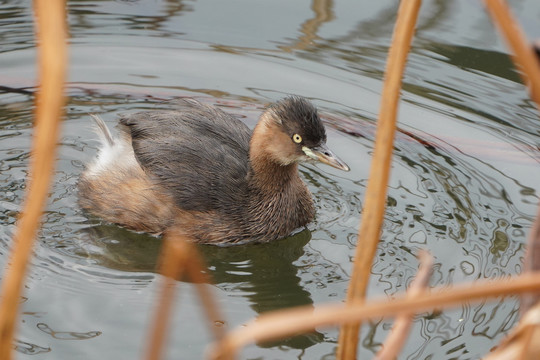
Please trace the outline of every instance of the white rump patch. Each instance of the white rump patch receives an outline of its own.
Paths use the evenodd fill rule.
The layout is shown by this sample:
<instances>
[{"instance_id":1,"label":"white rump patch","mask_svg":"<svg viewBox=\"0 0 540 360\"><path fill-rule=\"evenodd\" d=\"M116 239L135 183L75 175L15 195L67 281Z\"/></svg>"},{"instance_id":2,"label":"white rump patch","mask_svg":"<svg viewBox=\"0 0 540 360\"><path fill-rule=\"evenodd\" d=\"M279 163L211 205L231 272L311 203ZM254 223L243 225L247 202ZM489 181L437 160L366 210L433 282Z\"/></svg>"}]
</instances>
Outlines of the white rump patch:
<instances>
[{"instance_id":1,"label":"white rump patch","mask_svg":"<svg viewBox=\"0 0 540 360\"><path fill-rule=\"evenodd\" d=\"M130 139L126 137L118 137L114 138L111 134L103 121L96 116L92 116L96 122L96 133L98 134L101 144L96 157L87 167L85 175L90 177L97 176L104 172L115 171L124 168L129 168L133 166L139 166L133 151Z\"/></svg>"}]
</instances>

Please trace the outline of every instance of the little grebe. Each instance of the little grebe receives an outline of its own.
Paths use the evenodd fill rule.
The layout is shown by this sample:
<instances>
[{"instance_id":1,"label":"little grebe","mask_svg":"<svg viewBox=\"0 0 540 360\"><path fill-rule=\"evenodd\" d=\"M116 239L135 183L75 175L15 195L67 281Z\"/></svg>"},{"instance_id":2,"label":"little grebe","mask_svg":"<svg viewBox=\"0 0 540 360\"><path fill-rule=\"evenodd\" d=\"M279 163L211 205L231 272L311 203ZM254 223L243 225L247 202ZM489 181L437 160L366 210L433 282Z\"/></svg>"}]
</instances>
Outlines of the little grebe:
<instances>
[{"instance_id":1,"label":"little grebe","mask_svg":"<svg viewBox=\"0 0 540 360\"><path fill-rule=\"evenodd\" d=\"M265 242L284 237L313 220L315 210L310 192L298 174L297 162L313 159L348 172L348 166L336 157L326 146L326 132L315 107L306 99L299 97L288 97L266 108L253 132L241 121L217 108L191 99L180 100L175 110L149 111L121 117L119 121L120 135L114 139L102 120L94 116L103 144L96 159L82 175L79 183L80 203L81 207L106 220L134 230L158 234L174 228L199 243L226 244L253 242Z\"/></svg>"}]
</instances>

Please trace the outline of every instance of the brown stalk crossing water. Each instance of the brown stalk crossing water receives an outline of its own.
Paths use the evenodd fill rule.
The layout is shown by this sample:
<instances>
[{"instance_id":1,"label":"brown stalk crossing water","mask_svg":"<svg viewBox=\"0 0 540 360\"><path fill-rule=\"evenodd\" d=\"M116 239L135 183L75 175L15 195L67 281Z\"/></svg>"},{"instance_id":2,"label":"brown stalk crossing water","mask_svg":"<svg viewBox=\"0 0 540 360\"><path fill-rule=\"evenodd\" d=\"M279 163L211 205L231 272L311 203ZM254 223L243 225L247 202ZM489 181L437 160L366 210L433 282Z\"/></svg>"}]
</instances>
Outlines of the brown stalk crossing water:
<instances>
[{"instance_id":1,"label":"brown stalk crossing water","mask_svg":"<svg viewBox=\"0 0 540 360\"><path fill-rule=\"evenodd\" d=\"M98 358L113 359L139 358L143 351L158 284L154 272L161 239L132 233L89 217L77 208L76 183L85 163L94 156L96 146L88 113L98 113L112 126L117 113L167 107L162 101L180 96L192 96L241 116L252 127L265 104L292 92L311 98L326 116L330 145L353 170L347 174L322 166L304 165L300 170L314 196L318 210L315 222L294 237L266 245L228 248L202 247L227 326L235 327L266 311L297 305L337 302L345 298L372 147L385 61L397 6L391 1L369 2L334 1L250 3L224 3L207 0L190 2L68 1L71 59L66 113L54 184L24 295L17 339L16 359ZM423 5L405 76L383 234L375 262L369 295L391 295L403 291L417 271L416 252L423 247L435 257L435 270L430 285L443 285L520 273L525 239L536 213L539 171L539 118L480 2L460 1L432 1ZM30 4L22 0L0 4L0 129L0 265L4 268L26 176L32 127L35 49ZM415 321L401 359L475 359L498 343L517 318L517 302L511 298L484 304L464 305L455 310L420 314ZM181 286L166 358L199 358L210 339L192 287ZM326 330L276 343L246 347L242 359L332 359L338 330ZM360 355L369 358L386 336L391 320L366 323L361 334ZM530 0L517 4L514 9L529 38L540 38L540 5Z\"/></svg>"}]
</instances>

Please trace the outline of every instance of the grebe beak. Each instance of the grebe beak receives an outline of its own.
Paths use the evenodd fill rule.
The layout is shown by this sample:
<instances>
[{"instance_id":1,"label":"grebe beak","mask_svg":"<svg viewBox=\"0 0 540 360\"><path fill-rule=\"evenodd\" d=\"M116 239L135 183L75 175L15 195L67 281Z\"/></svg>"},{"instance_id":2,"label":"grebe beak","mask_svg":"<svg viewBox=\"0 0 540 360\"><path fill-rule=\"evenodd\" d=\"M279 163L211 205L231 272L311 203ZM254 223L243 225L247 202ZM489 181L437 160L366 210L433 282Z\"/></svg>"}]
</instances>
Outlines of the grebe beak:
<instances>
[{"instance_id":1,"label":"grebe beak","mask_svg":"<svg viewBox=\"0 0 540 360\"><path fill-rule=\"evenodd\" d=\"M348 171L350 170L349 166L340 159L328 148L326 144L321 144L321 145L311 148L304 146L302 147L302 151L310 158L321 162L341 170Z\"/></svg>"}]
</instances>

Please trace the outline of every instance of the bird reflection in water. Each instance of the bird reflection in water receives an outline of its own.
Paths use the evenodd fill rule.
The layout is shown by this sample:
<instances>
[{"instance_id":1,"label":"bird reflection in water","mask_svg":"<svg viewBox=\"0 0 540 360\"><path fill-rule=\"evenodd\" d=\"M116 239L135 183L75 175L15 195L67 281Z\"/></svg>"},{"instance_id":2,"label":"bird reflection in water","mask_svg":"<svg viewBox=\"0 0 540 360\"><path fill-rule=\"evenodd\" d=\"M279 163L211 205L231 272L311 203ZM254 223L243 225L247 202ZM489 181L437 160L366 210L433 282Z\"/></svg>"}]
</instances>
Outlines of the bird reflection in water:
<instances>
[{"instance_id":1,"label":"bird reflection in water","mask_svg":"<svg viewBox=\"0 0 540 360\"><path fill-rule=\"evenodd\" d=\"M207 273L217 288L229 288L234 287L239 290L231 293L234 295L241 294L249 303L251 308L258 314L290 307L314 304L310 293L302 286L298 271L297 261L305 255L305 247L311 238L311 233L308 229L304 230L284 239L264 244L252 244L230 247L217 247L209 245L198 245L198 249L206 263ZM156 272L162 239L143 234L138 234L114 225L98 225L86 228L86 235L82 241L81 252L93 262L103 267L126 272ZM263 347L285 346L296 349L304 349L324 341L324 335L318 332L313 332L270 343L258 344Z\"/></svg>"}]
</instances>

